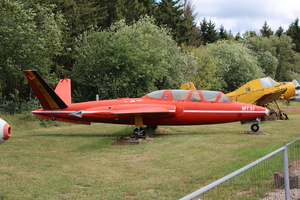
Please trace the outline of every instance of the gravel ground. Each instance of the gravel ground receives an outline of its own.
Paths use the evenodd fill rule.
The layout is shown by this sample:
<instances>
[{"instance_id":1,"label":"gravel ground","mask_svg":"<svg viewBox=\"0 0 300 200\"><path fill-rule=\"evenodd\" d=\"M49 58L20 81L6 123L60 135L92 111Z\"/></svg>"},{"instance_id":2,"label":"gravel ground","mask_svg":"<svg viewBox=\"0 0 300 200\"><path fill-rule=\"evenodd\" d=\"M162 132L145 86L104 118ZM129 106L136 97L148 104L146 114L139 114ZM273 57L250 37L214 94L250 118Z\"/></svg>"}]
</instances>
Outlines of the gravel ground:
<instances>
[{"instance_id":1,"label":"gravel ground","mask_svg":"<svg viewBox=\"0 0 300 200\"><path fill-rule=\"evenodd\" d=\"M266 197L259 200L285 200L285 189L275 189L277 190L272 190L266 193ZM300 177L300 160L296 160L291 163L290 162L289 169L290 175L291 177L291 173L292 174L296 176ZM300 200L300 189L290 189L290 199L293 200ZM300 109L299 110L300 112Z\"/></svg>"},{"instance_id":2,"label":"gravel ground","mask_svg":"<svg viewBox=\"0 0 300 200\"><path fill-rule=\"evenodd\" d=\"M273 190L268 192L266 196L268 197L261 199L262 200L285 200L285 190L283 189L276 189L278 190ZM290 199L293 200L300 200L300 189L291 189L290 192Z\"/></svg>"}]
</instances>

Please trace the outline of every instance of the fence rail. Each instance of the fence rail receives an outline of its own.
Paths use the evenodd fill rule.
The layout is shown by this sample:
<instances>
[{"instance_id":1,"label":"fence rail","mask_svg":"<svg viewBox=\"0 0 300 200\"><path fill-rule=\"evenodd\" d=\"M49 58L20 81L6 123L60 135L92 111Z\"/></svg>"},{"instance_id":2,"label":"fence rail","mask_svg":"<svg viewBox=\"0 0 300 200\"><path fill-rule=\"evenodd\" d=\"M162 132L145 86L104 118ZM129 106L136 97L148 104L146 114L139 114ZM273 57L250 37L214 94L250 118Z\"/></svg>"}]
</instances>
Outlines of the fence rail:
<instances>
[{"instance_id":1,"label":"fence rail","mask_svg":"<svg viewBox=\"0 0 300 200\"><path fill-rule=\"evenodd\" d=\"M248 199L275 200L283 199L287 200L292 199L300 199L300 191L298 191L298 175L300 175L300 167L299 163L300 149L300 137L282 147L263 157L236 171L202 188L180 199L181 200L199 199L203 200L207 199L211 200L216 199L216 200L231 199L241 199L245 200Z\"/></svg>"}]
</instances>

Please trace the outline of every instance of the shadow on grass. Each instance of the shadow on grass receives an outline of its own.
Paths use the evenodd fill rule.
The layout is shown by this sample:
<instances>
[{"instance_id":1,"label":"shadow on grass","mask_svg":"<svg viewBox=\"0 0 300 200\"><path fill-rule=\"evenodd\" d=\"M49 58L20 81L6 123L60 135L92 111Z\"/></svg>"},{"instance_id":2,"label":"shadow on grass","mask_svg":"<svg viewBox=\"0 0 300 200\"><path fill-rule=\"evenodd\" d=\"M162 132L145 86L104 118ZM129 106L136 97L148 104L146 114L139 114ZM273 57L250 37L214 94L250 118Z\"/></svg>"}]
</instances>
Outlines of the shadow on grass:
<instances>
[{"instance_id":1,"label":"shadow on grass","mask_svg":"<svg viewBox=\"0 0 300 200\"><path fill-rule=\"evenodd\" d=\"M49 137L118 137L122 136L127 137L125 136L130 136L130 134L32 134L28 136L39 136L46 137L44 136Z\"/></svg>"},{"instance_id":2,"label":"shadow on grass","mask_svg":"<svg viewBox=\"0 0 300 200\"><path fill-rule=\"evenodd\" d=\"M131 132L127 132L125 133L103 134L99 133L95 133L89 134L90 133L82 134L81 133L75 134L67 134L69 133L63 134L51 134L53 133L46 134L48 133L40 134L31 134L27 136L31 136L52 137L114 137L118 138L123 137L128 137L132 136L132 133ZM168 128L159 128L155 130L146 130L146 136L153 138L154 138L171 135L182 135L193 134L191 133L174 131Z\"/></svg>"}]
</instances>

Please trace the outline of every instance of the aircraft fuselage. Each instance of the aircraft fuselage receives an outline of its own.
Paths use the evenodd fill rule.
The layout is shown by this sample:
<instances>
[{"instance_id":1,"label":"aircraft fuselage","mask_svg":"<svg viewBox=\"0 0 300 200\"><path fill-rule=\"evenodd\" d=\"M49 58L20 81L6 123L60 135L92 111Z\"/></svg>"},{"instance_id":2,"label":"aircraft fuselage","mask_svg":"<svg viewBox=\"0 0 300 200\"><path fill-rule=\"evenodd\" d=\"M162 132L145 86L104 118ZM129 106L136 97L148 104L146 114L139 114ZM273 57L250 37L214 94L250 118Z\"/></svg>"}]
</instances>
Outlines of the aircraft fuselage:
<instances>
[{"instance_id":1,"label":"aircraft fuselage","mask_svg":"<svg viewBox=\"0 0 300 200\"><path fill-rule=\"evenodd\" d=\"M217 98L213 101L207 101L203 100L199 101L190 101L191 94L187 94L185 100L175 100L172 96L172 90L165 90L164 93L170 97L166 99L161 98L159 99L151 98L146 95L141 98L127 98L76 103L70 105L66 108L53 110L41 109L33 111L36 116L48 119L54 119L60 121L64 121L78 123L87 123L94 122L120 124L135 124L135 116L141 116L144 125L197 125L223 123L246 120L263 116L267 114L267 110L265 108L258 106L230 101L231 102L219 102ZM202 91L198 91L202 95Z\"/></svg>"}]
</instances>

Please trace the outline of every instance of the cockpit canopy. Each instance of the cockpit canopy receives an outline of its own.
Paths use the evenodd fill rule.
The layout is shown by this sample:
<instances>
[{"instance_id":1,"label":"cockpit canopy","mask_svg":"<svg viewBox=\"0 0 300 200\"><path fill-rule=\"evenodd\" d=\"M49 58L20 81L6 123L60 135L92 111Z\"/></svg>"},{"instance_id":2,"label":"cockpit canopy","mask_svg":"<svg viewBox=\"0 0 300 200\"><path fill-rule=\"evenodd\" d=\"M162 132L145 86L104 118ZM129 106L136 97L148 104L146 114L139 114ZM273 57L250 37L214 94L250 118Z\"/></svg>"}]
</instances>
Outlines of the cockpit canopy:
<instances>
[{"instance_id":1,"label":"cockpit canopy","mask_svg":"<svg viewBox=\"0 0 300 200\"><path fill-rule=\"evenodd\" d=\"M144 96L144 98L159 99L165 100L182 101L188 101L199 102L203 101L210 102L231 102L231 101L224 93L217 91L196 90L158 90L160 91L155 91L148 94Z\"/></svg>"},{"instance_id":2,"label":"cockpit canopy","mask_svg":"<svg viewBox=\"0 0 300 200\"><path fill-rule=\"evenodd\" d=\"M269 77L267 77L259 79L261 83L261 85L265 88L272 87L276 85L276 81Z\"/></svg>"}]
</instances>

